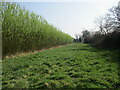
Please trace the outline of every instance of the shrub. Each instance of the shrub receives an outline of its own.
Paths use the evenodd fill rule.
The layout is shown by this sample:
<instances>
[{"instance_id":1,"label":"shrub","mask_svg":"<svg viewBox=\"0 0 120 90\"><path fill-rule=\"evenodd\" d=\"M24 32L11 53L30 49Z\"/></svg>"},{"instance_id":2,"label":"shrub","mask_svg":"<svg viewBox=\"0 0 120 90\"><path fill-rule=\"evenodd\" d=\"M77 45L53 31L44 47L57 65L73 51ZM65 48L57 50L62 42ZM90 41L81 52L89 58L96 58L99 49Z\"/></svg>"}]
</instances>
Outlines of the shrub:
<instances>
[{"instance_id":1,"label":"shrub","mask_svg":"<svg viewBox=\"0 0 120 90\"><path fill-rule=\"evenodd\" d=\"M105 48L115 48L113 49L117 48L116 49L120 48L120 32L114 31L114 32L106 34L107 35L98 34L100 35L94 35L93 39L92 37L92 42L93 46Z\"/></svg>"}]
</instances>

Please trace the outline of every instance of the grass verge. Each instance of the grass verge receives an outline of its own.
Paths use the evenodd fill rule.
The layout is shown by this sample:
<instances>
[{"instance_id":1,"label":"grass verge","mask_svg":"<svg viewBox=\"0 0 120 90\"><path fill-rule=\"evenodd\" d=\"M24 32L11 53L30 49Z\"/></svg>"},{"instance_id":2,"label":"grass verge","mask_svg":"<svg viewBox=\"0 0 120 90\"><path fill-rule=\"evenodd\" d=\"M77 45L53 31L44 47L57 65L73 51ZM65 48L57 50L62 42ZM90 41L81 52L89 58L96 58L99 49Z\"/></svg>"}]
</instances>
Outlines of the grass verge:
<instances>
[{"instance_id":1,"label":"grass verge","mask_svg":"<svg viewBox=\"0 0 120 90\"><path fill-rule=\"evenodd\" d=\"M89 45L85 44L70 44L68 45L48 50L44 50L44 51L19 57L8 58L4 59L2 63L3 67L2 77L3 81L2 82L3 88L116 88L120 87L119 77L120 75L118 65L119 67L120 54L120 50L106 50L98 49L94 48Z\"/></svg>"}]
</instances>

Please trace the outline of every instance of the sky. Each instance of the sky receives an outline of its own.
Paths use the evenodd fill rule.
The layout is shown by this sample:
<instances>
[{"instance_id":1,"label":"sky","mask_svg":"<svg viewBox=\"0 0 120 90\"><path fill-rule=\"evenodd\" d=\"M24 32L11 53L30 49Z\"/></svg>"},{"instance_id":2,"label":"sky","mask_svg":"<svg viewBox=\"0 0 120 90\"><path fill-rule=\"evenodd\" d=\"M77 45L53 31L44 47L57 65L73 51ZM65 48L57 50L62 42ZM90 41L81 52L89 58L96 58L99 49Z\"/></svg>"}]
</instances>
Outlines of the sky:
<instances>
[{"instance_id":1,"label":"sky","mask_svg":"<svg viewBox=\"0 0 120 90\"><path fill-rule=\"evenodd\" d=\"M82 0L76 1L78 0L73 1L67 0L66 2L62 0L51 0L51 2L48 0L44 0L44 2L41 0L40 1L36 0L29 1L25 0L24 2L16 2L18 3L23 7L30 11L34 11L35 13L44 17L48 22L49 23L53 25L62 31L72 36L73 37L75 37L75 34L81 34L82 31L86 29L89 30L94 31L96 28L95 23L94 21L100 16L104 16L108 11L110 7L117 5L119 0Z\"/></svg>"}]
</instances>

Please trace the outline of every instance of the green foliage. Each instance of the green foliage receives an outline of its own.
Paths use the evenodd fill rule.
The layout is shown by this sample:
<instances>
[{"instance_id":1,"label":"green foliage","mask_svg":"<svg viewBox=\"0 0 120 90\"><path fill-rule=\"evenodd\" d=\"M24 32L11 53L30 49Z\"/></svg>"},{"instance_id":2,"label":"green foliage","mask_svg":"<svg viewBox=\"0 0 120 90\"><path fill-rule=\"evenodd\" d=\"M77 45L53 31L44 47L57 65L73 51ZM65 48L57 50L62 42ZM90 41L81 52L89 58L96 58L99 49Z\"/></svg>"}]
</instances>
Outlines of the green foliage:
<instances>
[{"instance_id":1,"label":"green foliage","mask_svg":"<svg viewBox=\"0 0 120 90\"><path fill-rule=\"evenodd\" d=\"M2 2L2 37L3 55L15 54L17 52L22 52L38 50L43 48L47 48L49 47L72 42L72 37L67 34L62 32L56 28L52 25L51 25L42 17L38 15L37 15L33 12L27 11L29 10L23 9L20 6L20 5L14 3Z\"/></svg>"},{"instance_id":2,"label":"green foliage","mask_svg":"<svg viewBox=\"0 0 120 90\"><path fill-rule=\"evenodd\" d=\"M86 44L70 44L65 46L36 53L25 56L11 58L7 58L3 60L3 73L2 82L3 88L36 88L40 89L45 88L92 88L116 88L120 87L119 77L120 73L118 68L119 64L118 60L120 60L120 50L107 50L97 49L90 46Z\"/></svg>"}]
</instances>

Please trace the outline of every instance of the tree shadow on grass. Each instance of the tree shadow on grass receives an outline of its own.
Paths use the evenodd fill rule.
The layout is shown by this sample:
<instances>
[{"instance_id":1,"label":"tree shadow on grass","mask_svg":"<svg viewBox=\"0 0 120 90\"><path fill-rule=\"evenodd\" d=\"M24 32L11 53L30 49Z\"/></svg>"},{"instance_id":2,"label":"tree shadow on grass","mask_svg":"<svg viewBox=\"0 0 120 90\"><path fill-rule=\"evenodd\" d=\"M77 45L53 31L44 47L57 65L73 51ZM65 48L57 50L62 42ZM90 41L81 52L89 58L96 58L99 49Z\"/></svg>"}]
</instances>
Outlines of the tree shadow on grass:
<instances>
[{"instance_id":1,"label":"tree shadow on grass","mask_svg":"<svg viewBox=\"0 0 120 90\"><path fill-rule=\"evenodd\" d=\"M104 58L109 57L112 59L106 61L112 62L119 63L120 66L120 49L108 48L97 48L90 45L86 45L78 48L74 48L67 51L85 51L89 52L93 53L91 52L98 53L98 57L99 56Z\"/></svg>"},{"instance_id":2,"label":"tree shadow on grass","mask_svg":"<svg viewBox=\"0 0 120 90\"><path fill-rule=\"evenodd\" d=\"M108 57L112 58L111 59L107 61L119 63L120 66L120 49L108 48L101 48L91 47L93 48L86 50L89 52L93 52L98 53L98 55L104 58Z\"/></svg>"}]
</instances>

